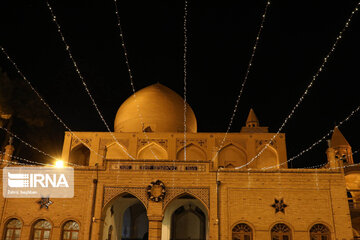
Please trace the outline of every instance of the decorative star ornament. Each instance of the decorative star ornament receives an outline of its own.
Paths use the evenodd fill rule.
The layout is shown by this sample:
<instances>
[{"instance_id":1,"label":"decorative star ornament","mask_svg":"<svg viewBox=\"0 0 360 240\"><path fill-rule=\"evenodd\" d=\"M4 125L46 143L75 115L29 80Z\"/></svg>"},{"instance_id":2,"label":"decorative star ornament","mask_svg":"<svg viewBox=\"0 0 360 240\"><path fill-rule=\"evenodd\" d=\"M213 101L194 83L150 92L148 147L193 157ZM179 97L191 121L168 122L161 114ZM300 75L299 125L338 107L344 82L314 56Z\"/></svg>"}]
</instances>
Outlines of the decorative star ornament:
<instances>
[{"instance_id":1,"label":"decorative star ornament","mask_svg":"<svg viewBox=\"0 0 360 240\"><path fill-rule=\"evenodd\" d=\"M282 198L279 200L275 198L275 203L271 205L275 210L275 213L278 213L280 210L280 212L285 213L285 209L288 205L285 204L283 200L283 198Z\"/></svg>"},{"instance_id":2,"label":"decorative star ornament","mask_svg":"<svg viewBox=\"0 0 360 240\"><path fill-rule=\"evenodd\" d=\"M36 202L40 205L40 209L44 208L48 209L51 204L53 203L48 197L46 198L42 197L41 200L40 200Z\"/></svg>"}]
</instances>

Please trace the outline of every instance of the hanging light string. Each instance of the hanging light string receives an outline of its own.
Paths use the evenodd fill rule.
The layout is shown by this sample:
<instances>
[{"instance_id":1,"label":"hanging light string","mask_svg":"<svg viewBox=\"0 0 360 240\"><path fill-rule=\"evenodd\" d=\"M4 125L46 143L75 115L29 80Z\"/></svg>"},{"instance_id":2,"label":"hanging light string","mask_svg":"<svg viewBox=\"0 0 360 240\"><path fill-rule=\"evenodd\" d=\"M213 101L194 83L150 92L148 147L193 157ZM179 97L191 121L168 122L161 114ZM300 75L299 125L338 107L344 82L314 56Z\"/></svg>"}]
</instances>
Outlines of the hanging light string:
<instances>
[{"instance_id":1,"label":"hanging light string","mask_svg":"<svg viewBox=\"0 0 360 240\"><path fill-rule=\"evenodd\" d=\"M358 11L358 7L360 3L359 1L357 5L350 15L345 24L345 25L339 33L329 52L328 53L324 58L321 65L315 74L302 95L299 99L295 106L293 108L290 113L285 119L281 126L276 133L265 146L261 149L259 153L248 162L242 166L236 167L236 169L240 169L246 166L247 166L259 157L270 145L279 134L286 124L288 122L295 112L295 111L300 105L317 79L319 75L323 70L330 57L334 52L338 43L342 37L343 33L347 30L353 17Z\"/></svg>"},{"instance_id":2,"label":"hanging light string","mask_svg":"<svg viewBox=\"0 0 360 240\"><path fill-rule=\"evenodd\" d=\"M51 6L48 1L46 3L49 10L51 14L53 22L56 24L58 32L64 45L69 57L72 62L75 69L89 97L99 116L103 122L106 127L106 128L113 138L117 144L127 156L134 160L136 158L129 154L128 152L118 141L110 129L99 109L94 99L89 90L84 78L81 73L77 64L72 54L69 46L67 43L63 34L60 26L56 19L56 16Z\"/></svg>"},{"instance_id":3,"label":"hanging light string","mask_svg":"<svg viewBox=\"0 0 360 240\"><path fill-rule=\"evenodd\" d=\"M233 123L233 121L237 112L239 103L241 97L250 72L258 45L264 26L268 9L271 3L270 1L267 1L262 17L261 23L258 31L256 36L255 43L252 49L252 53L249 61L243 81L238 95L235 104L229 123L226 131L219 147L213 159L214 160L217 156L219 152L222 148L226 140L228 134L230 130Z\"/></svg>"},{"instance_id":4,"label":"hanging light string","mask_svg":"<svg viewBox=\"0 0 360 240\"><path fill-rule=\"evenodd\" d=\"M0 126L0 130L1 129L7 132L8 134L17 139L25 145L30 148L38 152L43 154L44 155L53 159L57 159L57 158L35 147L23 140L15 134L8 130L7 128Z\"/></svg>"},{"instance_id":5,"label":"hanging light string","mask_svg":"<svg viewBox=\"0 0 360 240\"><path fill-rule=\"evenodd\" d=\"M18 136L14 133L8 130L7 128L0 126L0 130L1 129L5 131L13 137L17 139L25 145L30 148L46 156L55 160L59 160L59 159L39 149L35 147L29 143L25 141ZM67 164L69 165L76 166L82 166L68 162Z\"/></svg>"},{"instance_id":6,"label":"hanging light string","mask_svg":"<svg viewBox=\"0 0 360 240\"><path fill-rule=\"evenodd\" d=\"M184 76L183 74L184 80L183 78L184 85L183 89L184 101L184 159L186 162L187 157L186 153L187 137L187 115L186 117L187 111L187 41L188 43L187 34L187 16L188 12L187 11L188 1L186 0L184 2L184 20L183 24L184 36L184 45L183 62L183 66Z\"/></svg>"},{"instance_id":7,"label":"hanging light string","mask_svg":"<svg viewBox=\"0 0 360 240\"><path fill-rule=\"evenodd\" d=\"M309 167L303 167L306 168L311 168L309 169L318 168L324 166L328 164L328 162L325 163ZM358 153L360 149L358 149L352 153L352 157L353 156ZM356 163L358 164L353 164L355 165L360 164L360 163Z\"/></svg>"},{"instance_id":8,"label":"hanging light string","mask_svg":"<svg viewBox=\"0 0 360 240\"><path fill-rule=\"evenodd\" d=\"M143 116L142 116L139 105L136 98L136 91L132 72L129 61L127 49L125 44L125 40L124 35L121 24L121 20L118 7L117 4L117 0L114 0L115 11L117 20L117 27L118 25L120 35L121 43L122 49L123 47L125 61L127 68L129 76L131 88L133 93L134 100L136 104L137 110L138 115L142 126L144 126ZM144 131L142 131L149 145L150 142L149 138L146 132L144 130L146 129L141 129ZM158 160L158 156L154 153L152 149L150 148L151 153L152 153L156 160Z\"/></svg>"},{"instance_id":9,"label":"hanging light string","mask_svg":"<svg viewBox=\"0 0 360 240\"><path fill-rule=\"evenodd\" d=\"M0 153L3 157L4 155L8 156L13 159L17 159L18 160L27 162L32 164L33 165L37 165L48 166L55 167L55 165L42 163L29 160L21 157L15 156L11 154L5 153L7 152L0 151ZM9 162L13 164L20 164L12 161L8 161L3 159L0 160L2 161Z\"/></svg>"},{"instance_id":10,"label":"hanging light string","mask_svg":"<svg viewBox=\"0 0 360 240\"><path fill-rule=\"evenodd\" d=\"M24 81L28 84L31 89L37 96L43 104L44 106L48 108L48 109L52 114L64 127L69 133L83 144L90 150L102 158L105 156L99 154L99 153L94 150L87 144L76 135L64 122L54 111L50 106L39 93L33 86L31 83L22 72L16 63L10 57L6 51L2 46L0 46L0 50L1 50L8 60L13 66Z\"/></svg>"},{"instance_id":11,"label":"hanging light string","mask_svg":"<svg viewBox=\"0 0 360 240\"><path fill-rule=\"evenodd\" d=\"M335 131L332 129L330 130L329 130L327 134L326 134L318 140L313 143L312 145L298 153L298 154L290 158L286 161L280 164L279 164L272 166L262 168L262 169L266 169L275 168L281 166L298 158L312 149L317 145L329 138L328 137ZM343 120L338 124L334 127L337 128L339 127L346 122L356 113L360 110L360 105L355 109Z\"/></svg>"}]
</instances>

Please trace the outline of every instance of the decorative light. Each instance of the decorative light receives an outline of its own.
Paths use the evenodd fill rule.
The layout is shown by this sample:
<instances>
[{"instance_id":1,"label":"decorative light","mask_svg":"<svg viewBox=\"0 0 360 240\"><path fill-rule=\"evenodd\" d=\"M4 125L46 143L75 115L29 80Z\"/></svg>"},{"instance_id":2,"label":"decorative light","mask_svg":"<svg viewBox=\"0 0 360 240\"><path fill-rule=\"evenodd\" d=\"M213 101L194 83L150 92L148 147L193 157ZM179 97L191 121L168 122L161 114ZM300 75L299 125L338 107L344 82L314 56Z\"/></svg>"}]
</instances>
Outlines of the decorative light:
<instances>
[{"instance_id":1,"label":"decorative light","mask_svg":"<svg viewBox=\"0 0 360 240\"><path fill-rule=\"evenodd\" d=\"M71 52L70 47L67 43L63 34L60 26L56 19L56 15L54 13L51 6L48 1L46 3L49 10L51 14L53 22L56 24L58 32L64 45L69 57L72 62L76 72L80 79L89 97L99 116L103 122L106 128L110 134L117 144L121 148L124 153L134 160L136 158L129 154L128 152L118 141L110 129L99 109L93 97L88 88L84 78L81 73L79 68Z\"/></svg>"},{"instance_id":2,"label":"decorative light","mask_svg":"<svg viewBox=\"0 0 360 240\"><path fill-rule=\"evenodd\" d=\"M58 160L55 162L55 166L58 168L64 168L65 166L65 164L63 160Z\"/></svg>"},{"instance_id":3,"label":"decorative light","mask_svg":"<svg viewBox=\"0 0 360 240\"><path fill-rule=\"evenodd\" d=\"M234 118L237 112L239 103L241 97L246 83L252 66L253 65L253 61L255 54L261 35L265 21L269 6L270 6L270 1L268 0L265 7L260 26L256 36L255 43L252 49L252 52L247 68L239 93L237 97L230 121L228 125L227 129L218 149L213 159L214 160L223 146L233 123Z\"/></svg>"},{"instance_id":4,"label":"decorative light","mask_svg":"<svg viewBox=\"0 0 360 240\"><path fill-rule=\"evenodd\" d=\"M313 76L305 91L299 99L295 106L293 108L290 113L285 119L281 126L276 133L265 146L261 149L259 153L248 162L245 164L241 166L234 168L236 169L240 169L250 164L251 163L261 155L270 145L279 134L286 124L288 122L295 112L295 111L300 105L319 75L323 70L329 58L333 53L334 52L339 41L342 37L343 34L347 29L355 13L357 13L358 9L357 6L354 11L353 10L346 22L345 25L339 33L338 36L332 46L330 50L323 60L322 64ZM360 5L359 1L357 5Z\"/></svg>"},{"instance_id":5,"label":"decorative light","mask_svg":"<svg viewBox=\"0 0 360 240\"><path fill-rule=\"evenodd\" d=\"M319 144L328 138L334 131L332 128L331 130L329 130L327 134L326 134L318 140L313 143L312 145L298 153L298 154L288 159L287 161L280 164L263 168L261 169L266 169L275 168L279 166L281 166L296 159L309 151L317 145ZM360 110L360 105L352 111L347 117L334 127L338 128L339 127L346 122L356 113Z\"/></svg>"},{"instance_id":6,"label":"decorative light","mask_svg":"<svg viewBox=\"0 0 360 240\"><path fill-rule=\"evenodd\" d=\"M130 82L131 87L133 94L134 100L136 104L137 110L141 124L142 125L144 125L143 117L140 110L140 107L137 101L136 97L136 93L135 86L134 84L132 71L130 67L130 63L129 62L127 49L125 43L124 34L121 25L121 21L117 4L117 0L114 0L115 12L117 19L117 27L118 25L120 35L121 43L122 49L123 47L125 61L128 71ZM149 138L147 134L143 128L143 133L146 139L148 144L150 143ZM152 153L156 160L159 160L158 156L154 153L152 149L150 148L151 153Z\"/></svg>"},{"instance_id":7,"label":"decorative light","mask_svg":"<svg viewBox=\"0 0 360 240\"><path fill-rule=\"evenodd\" d=\"M184 3L184 21L183 25L184 33L184 44L183 63L184 78L183 80L184 84L183 91L184 100L183 98L184 106L184 159L186 162L187 157L186 153L187 141L187 125L186 127L187 119L187 115L186 117L187 109L187 62L187 4L188 4L187 0L185 0Z\"/></svg>"},{"instance_id":8,"label":"decorative light","mask_svg":"<svg viewBox=\"0 0 360 240\"><path fill-rule=\"evenodd\" d=\"M101 155L94 150L89 146L74 133L64 122L54 111L50 106L39 93L33 86L31 83L20 70L20 69L16 63L10 57L6 51L2 46L0 46L0 50L1 50L8 60L13 66L24 81L28 84L31 89L37 96L40 100L48 109L52 114L65 128L65 129L69 131L69 133L83 144L86 146L93 152L97 155L103 158L104 156Z\"/></svg>"}]
</instances>

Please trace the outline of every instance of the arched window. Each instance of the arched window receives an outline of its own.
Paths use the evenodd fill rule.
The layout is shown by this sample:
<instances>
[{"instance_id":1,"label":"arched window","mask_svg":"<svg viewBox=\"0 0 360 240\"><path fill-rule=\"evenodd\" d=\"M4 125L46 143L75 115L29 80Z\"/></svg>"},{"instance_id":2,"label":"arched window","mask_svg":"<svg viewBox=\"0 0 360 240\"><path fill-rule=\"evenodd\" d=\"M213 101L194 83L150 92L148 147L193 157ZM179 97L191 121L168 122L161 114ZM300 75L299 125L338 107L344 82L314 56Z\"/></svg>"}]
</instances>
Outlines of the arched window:
<instances>
[{"instance_id":1,"label":"arched window","mask_svg":"<svg viewBox=\"0 0 360 240\"><path fill-rule=\"evenodd\" d=\"M75 221L67 221L63 226L62 232L63 230L62 239L63 240L78 240L79 238L79 224Z\"/></svg>"},{"instance_id":2,"label":"arched window","mask_svg":"<svg viewBox=\"0 0 360 240\"><path fill-rule=\"evenodd\" d=\"M5 236L4 240L20 240L20 237L22 225L21 221L17 219L10 219L6 225Z\"/></svg>"},{"instance_id":3,"label":"arched window","mask_svg":"<svg viewBox=\"0 0 360 240\"><path fill-rule=\"evenodd\" d=\"M329 230L325 225L321 224L315 224L310 230L310 239L313 240L329 240L331 239L331 235Z\"/></svg>"},{"instance_id":4,"label":"arched window","mask_svg":"<svg viewBox=\"0 0 360 240\"><path fill-rule=\"evenodd\" d=\"M237 224L232 230L232 240L252 240L252 230L248 225L244 223L239 223L241 224Z\"/></svg>"},{"instance_id":5,"label":"arched window","mask_svg":"<svg viewBox=\"0 0 360 240\"><path fill-rule=\"evenodd\" d=\"M271 229L271 239L274 240L291 240L291 232L290 228L286 225L281 223L277 224Z\"/></svg>"},{"instance_id":6,"label":"arched window","mask_svg":"<svg viewBox=\"0 0 360 240\"><path fill-rule=\"evenodd\" d=\"M33 229L32 240L49 240L50 238L51 230L52 228L51 223L43 219L40 219L42 220L38 220L33 226Z\"/></svg>"},{"instance_id":7,"label":"arched window","mask_svg":"<svg viewBox=\"0 0 360 240\"><path fill-rule=\"evenodd\" d=\"M80 144L70 151L70 160L69 160L71 163L76 164L82 166L89 166L90 152L89 148L87 148L84 144Z\"/></svg>"}]
</instances>

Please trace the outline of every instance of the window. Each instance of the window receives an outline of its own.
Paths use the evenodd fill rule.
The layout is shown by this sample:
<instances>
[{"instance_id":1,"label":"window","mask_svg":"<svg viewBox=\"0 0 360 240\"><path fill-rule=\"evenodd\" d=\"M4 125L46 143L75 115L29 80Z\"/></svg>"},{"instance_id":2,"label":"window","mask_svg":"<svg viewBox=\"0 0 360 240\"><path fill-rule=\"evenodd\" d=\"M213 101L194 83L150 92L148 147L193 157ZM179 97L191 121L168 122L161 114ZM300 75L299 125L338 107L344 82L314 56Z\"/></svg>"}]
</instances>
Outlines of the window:
<instances>
[{"instance_id":1,"label":"window","mask_svg":"<svg viewBox=\"0 0 360 240\"><path fill-rule=\"evenodd\" d=\"M34 240L49 240L50 238L51 229L52 229L51 223L43 219L36 222L33 227L33 234L31 239Z\"/></svg>"},{"instance_id":2,"label":"window","mask_svg":"<svg viewBox=\"0 0 360 240\"><path fill-rule=\"evenodd\" d=\"M252 240L252 230L247 224L241 223L239 224L237 224L232 230L232 239L235 240Z\"/></svg>"},{"instance_id":3,"label":"window","mask_svg":"<svg viewBox=\"0 0 360 240\"><path fill-rule=\"evenodd\" d=\"M281 223L277 224L271 229L271 239L274 240L291 240L291 232L290 228L286 225Z\"/></svg>"},{"instance_id":4,"label":"window","mask_svg":"<svg viewBox=\"0 0 360 240\"><path fill-rule=\"evenodd\" d=\"M313 240L329 240L331 239L331 235L329 230L325 225L321 224L315 224L310 230L310 239Z\"/></svg>"},{"instance_id":5,"label":"window","mask_svg":"<svg viewBox=\"0 0 360 240\"><path fill-rule=\"evenodd\" d=\"M79 224L75 221L68 221L63 225L62 234L62 240L78 240L79 238Z\"/></svg>"},{"instance_id":6,"label":"window","mask_svg":"<svg viewBox=\"0 0 360 240\"><path fill-rule=\"evenodd\" d=\"M22 224L18 219L10 219L6 225L5 236L4 240L20 240L20 236L21 232Z\"/></svg>"}]
</instances>

